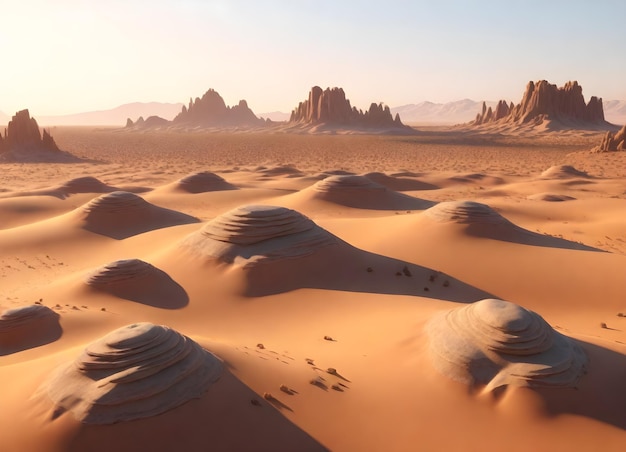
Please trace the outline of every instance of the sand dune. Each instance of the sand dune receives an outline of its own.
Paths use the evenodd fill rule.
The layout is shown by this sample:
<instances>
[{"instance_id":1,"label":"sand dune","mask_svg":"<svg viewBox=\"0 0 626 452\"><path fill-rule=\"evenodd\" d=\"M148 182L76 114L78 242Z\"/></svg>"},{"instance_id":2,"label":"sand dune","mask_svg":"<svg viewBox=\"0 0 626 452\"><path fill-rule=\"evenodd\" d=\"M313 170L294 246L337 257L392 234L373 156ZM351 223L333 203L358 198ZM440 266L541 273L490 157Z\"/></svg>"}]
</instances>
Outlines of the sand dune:
<instances>
[{"instance_id":1,"label":"sand dune","mask_svg":"<svg viewBox=\"0 0 626 452\"><path fill-rule=\"evenodd\" d=\"M434 130L410 137L236 133L119 133L112 130L54 129L59 146L101 163L2 165L0 188L0 306L0 449L9 451L336 450L591 450L621 451L626 440L626 347L626 253L625 186L621 153L589 154L600 135L574 132L525 136Z\"/></svg>"}]
</instances>

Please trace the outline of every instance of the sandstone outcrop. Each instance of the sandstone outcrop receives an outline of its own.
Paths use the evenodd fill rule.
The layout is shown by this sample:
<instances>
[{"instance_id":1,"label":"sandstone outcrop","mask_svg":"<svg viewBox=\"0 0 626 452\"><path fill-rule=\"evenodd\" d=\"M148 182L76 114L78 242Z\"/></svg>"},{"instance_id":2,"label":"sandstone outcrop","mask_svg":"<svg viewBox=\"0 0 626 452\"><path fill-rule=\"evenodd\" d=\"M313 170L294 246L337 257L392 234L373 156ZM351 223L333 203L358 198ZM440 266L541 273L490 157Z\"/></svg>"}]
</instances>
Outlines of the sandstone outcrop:
<instances>
[{"instance_id":1,"label":"sandstone outcrop","mask_svg":"<svg viewBox=\"0 0 626 452\"><path fill-rule=\"evenodd\" d=\"M592 152L600 153L605 152L626 151L626 125L624 125L619 131L614 133L610 131L606 133L602 140L600 144L592 149Z\"/></svg>"},{"instance_id":2,"label":"sandstone outcrop","mask_svg":"<svg viewBox=\"0 0 626 452\"><path fill-rule=\"evenodd\" d=\"M48 397L59 411L68 410L81 422L89 424L109 424L155 416L175 408L192 399L201 397L223 373L223 365L220 359L203 349L194 341L170 328L149 323L137 323L120 328L87 346L76 360L60 367L44 384L40 393Z\"/></svg>"},{"instance_id":3,"label":"sandstone outcrop","mask_svg":"<svg viewBox=\"0 0 626 452\"><path fill-rule=\"evenodd\" d=\"M556 121L565 126L571 127L588 125L603 126L609 126L604 117L602 99L592 96L587 104L582 93L582 88L577 81L570 81L560 88L544 80L536 82L529 82L520 103L516 105L500 100L494 110L483 103L482 111L478 113L475 120L470 124L474 125L491 124L541 124L544 120Z\"/></svg>"},{"instance_id":4,"label":"sandstone outcrop","mask_svg":"<svg viewBox=\"0 0 626 452\"><path fill-rule=\"evenodd\" d=\"M425 327L429 338L431 359L438 371L450 378L471 385L485 385L485 391L492 391L503 386L558 387L575 387L585 371L587 358L582 348L573 340L557 332L538 314L513 303L495 299L486 299L436 315Z\"/></svg>"},{"instance_id":5,"label":"sandstone outcrop","mask_svg":"<svg viewBox=\"0 0 626 452\"><path fill-rule=\"evenodd\" d=\"M264 125L265 121L257 117L248 106L246 101L242 100L236 105L231 107L226 105L222 97L214 89L209 89L202 97L194 100L190 100L188 106L183 106L182 111L176 116L172 122L175 125L185 125L215 127L248 126L257 126Z\"/></svg>"},{"instance_id":6,"label":"sandstone outcrop","mask_svg":"<svg viewBox=\"0 0 626 452\"><path fill-rule=\"evenodd\" d=\"M9 122L5 130L4 137L0 134L0 160L11 161L44 161L48 160L57 161L77 161L80 160L66 152L61 151L57 146L49 132L44 129L41 134L35 118L30 117L29 109L24 109L16 113Z\"/></svg>"},{"instance_id":7,"label":"sandstone outcrop","mask_svg":"<svg viewBox=\"0 0 626 452\"><path fill-rule=\"evenodd\" d=\"M289 123L314 126L319 125L350 128L395 129L409 129L401 121L397 113L394 119L388 106L381 104L372 103L367 111L362 111L352 107L342 88L327 88L323 90L318 86L314 86L309 93L308 99L299 103L298 107L292 111Z\"/></svg>"}]
</instances>

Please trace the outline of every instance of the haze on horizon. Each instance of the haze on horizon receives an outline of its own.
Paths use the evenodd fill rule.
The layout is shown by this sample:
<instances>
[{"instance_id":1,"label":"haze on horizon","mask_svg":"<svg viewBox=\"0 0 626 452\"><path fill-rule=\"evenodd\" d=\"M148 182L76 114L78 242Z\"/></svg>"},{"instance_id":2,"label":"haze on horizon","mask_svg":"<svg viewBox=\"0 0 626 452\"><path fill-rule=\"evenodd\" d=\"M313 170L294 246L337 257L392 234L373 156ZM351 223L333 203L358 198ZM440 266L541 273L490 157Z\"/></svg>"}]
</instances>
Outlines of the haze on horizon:
<instances>
[{"instance_id":1,"label":"haze on horizon","mask_svg":"<svg viewBox=\"0 0 626 452\"><path fill-rule=\"evenodd\" d=\"M468 98L478 100L519 99L528 80L545 79L560 85L569 80L579 80L586 99L595 94L605 100L626 98L623 76L626 71L626 60L621 56L626 36L622 21L626 14L626 3L620 0L580 1L531 1L515 3L485 0L407 1L333 1L159 0L112 0L105 2L86 0L24 0L20 2L2 2L0 36L3 43L3 69L0 73L0 111L9 114L28 107L33 115L59 115L112 108L128 102L185 102L191 97L201 96L208 88L216 89L230 106L245 98L255 112L290 111L314 85L343 87L355 107L364 108L374 101L394 106L424 101L445 102Z\"/></svg>"}]
</instances>

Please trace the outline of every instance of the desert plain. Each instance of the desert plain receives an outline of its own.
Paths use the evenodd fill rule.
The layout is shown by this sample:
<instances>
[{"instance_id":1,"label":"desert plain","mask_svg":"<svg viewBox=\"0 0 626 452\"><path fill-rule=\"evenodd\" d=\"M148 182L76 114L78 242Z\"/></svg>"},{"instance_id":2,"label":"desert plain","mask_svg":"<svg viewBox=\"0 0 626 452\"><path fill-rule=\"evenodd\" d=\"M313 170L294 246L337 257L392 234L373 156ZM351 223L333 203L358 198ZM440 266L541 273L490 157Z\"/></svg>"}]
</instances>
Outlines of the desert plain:
<instances>
[{"instance_id":1,"label":"desert plain","mask_svg":"<svg viewBox=\"0 0 626 452\"><path fill-rule=\"evenodd\" d=\"M49 308L29 322L0 330L0 451L233 451L596 450L624 450L626 434L626 152L590 153L604 132L560 131L545 133L478 133L456 128L421 128L415 136L151 131L132 133L119 128L57 127L50 130L58 146L84 160L76 163L0 163L0 312L31 305ZM497 299L520 305L539 333L561 347L538 364L536 381L507 361L485 379L472 380L474 360L457 370L445 323L459 320L459 336L488 342L498 334L464 336L462 316L478 301ZM144 377L144 386L111 400L92 398L102 387L93 387L74 368L95 369L110 358L98 340L128 325L170 338L173 330L199 346L188 353L211 353L201 377L170 391L163 376L144 363L128 371L129 386ZM170 370L183 376L189 369L175 365ZM486 310L510 306L487 301ZM191 386L199 390L191 397L180 396ZM123 352L141 353L142 343ZM562 367L544 377L555 361ZM146 324L163 325L172 330L156 330ZM464 358L484 353L471 349ZM135 409L145 403L144 416Z\"/></svg>"}]
</instances>

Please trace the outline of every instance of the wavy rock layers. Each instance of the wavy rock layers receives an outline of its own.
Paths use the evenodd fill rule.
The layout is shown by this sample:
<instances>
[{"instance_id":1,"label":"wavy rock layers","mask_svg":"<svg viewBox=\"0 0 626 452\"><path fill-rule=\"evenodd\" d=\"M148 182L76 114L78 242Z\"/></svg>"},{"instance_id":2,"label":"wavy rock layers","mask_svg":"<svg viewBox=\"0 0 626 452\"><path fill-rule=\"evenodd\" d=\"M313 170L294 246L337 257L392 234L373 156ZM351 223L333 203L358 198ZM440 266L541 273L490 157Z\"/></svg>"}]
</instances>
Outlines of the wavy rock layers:
<instances>
[{"instance_id":1,"label":"wavy rock layers","mask_svg":"<svg viewBox=\"0 0 626 452\"><path fill-rule=\"evenodd\" d=\"M244 267L277 260L303 257L313 254L320 248L338 243L338 239L298 212L284 207L249 205L234 209L219 216L209 222L199 231L186 238L182 245L194 252L230 263L236 262L240 259L244 261Z\"/></svg>"},{"instance_id":2,"label":"wavy rock layers","mask_svg":"<svg viewBox=\"0 0 626 452\"><path fill-rule=\"evenodd\" d=\"M497 123L502 124L539 124L546 120L554 120L559 121L567 125L583 124L608 125L605 121L602 100L593 95L586 104L582 92L582 88L577 81L570 81L560 88L544 80L535 83L530 80L520 103L516 105L502 100L497 104L495 110L483 103L482 111L476 115L476 119L470 124L477 125Z\"/></svg>"},{"instance_id":3,"label":"wavy rock layers","mask_svg":"<svg viewBox=\"0 0 626 452\"><path fill-rule=\"evenodd\" d=\"M176 188L187 193L200 193L214 191L231 190L236 188L227 182L221 177L214 173L206 171L199 172L193 173L180 179L176 184Z\"/></svg>"},{"instance_id":4,"label":"wavy rock layers","mask_svg":"<svg viewBox=\"0 0 626 452\"><path fill-rule=\"evenodd\" d=\"M424 211L424 215L436 221L443 222L454 222L460 224L485 224L508 225L513 227L517 227L512 223L494 210L488 205L472 201L452 201L448 202L442 202Z\"/></svg>"},{"instance_id":5,"label":"wavy rock layers","mask_svg":"<svg viewBox=\"0 0 626 452\"><path fill-rule=\"evenodd\" d=\"M83 211L89 216L104 214L110 214L123 213L129 211L136 212L142 210L147 210L151 205L141 197L133 193L121 191L116 191L111 193L97 197L90 201L83 207Z\"/></svg>"},{"instance_id":6,"label":"wavy rock layers","mask_svg":"<svg viewBox=\"0 0 626 452\"><path fill-rule=\"evenodd\" d=\"M0 314L0 355L4 351L11 352L38 345L41 345L55 339L60 336L59 315L49 308L42 305L29 305L20 307L8 309Z\"/></svg>"},{"instance_id":7,"label":"wavy rock layers","mask_svg":"<svg viewBox=\"0 0 626 452\"><path fill-rule=\"evenodd\" d=\"M87 275L85 279L85 283L90 286L102 290L111 290L117 287L129 284L141 284L141 280L157 277L160 272L158 269L150 264L139 259L125 259L115 261L107 264L95 270Z\"/></svg>"},{"instance_id":8,"label":"wavy rock layers","mask_svg":"<svg viewBox=\"0 0 626 452\"><path fill-rule=\"evenodd\" d=\"M572 166L568 165L559 165L557 166L553 166L541 173L541 178L552 179L559 179L582 178L589 178L590 176L585 172L578 170Z\"/></svg>"},{"instance_id":9,"label":"wavy rock layers","mask_svg":"<svg viewBox=\"0 0 626 452\"><path fill-rule=\"evenodd\" d=\"M598 153L603 152L607 152L626 151L626 124L617 132L613 132L609 131L603 138L599 146L593 147L592 152Z\"/></svg>"},{"instance_id":10,"label":"wavy rock layers","mask_svg":"<svg viewBox=\"0 0 626 452\"><path fill-rule=\"evenodd\" d=\"M137 323L120 328L89 345L75 361L59 368L43 386L44 391L56 406L58 411L68 410L81 422L89 424L109 424L154 416L175 408L194 398L201 397L214 382L218 380L223 371L223 364L217 357L203 349L189 338L167 327L146 323Z\"/></svg>"},{"instance_id":11,"label":"wavy rock layers","mask_svg":"<svg viewBox=\"0 0 626 452\"><path fill-rule=\"evenodd\" d=\"M487 392L506 385L539 387L544 386L575 387L580 377L584 374L587 358L581 347L573 340L557 332L539 315L513 303L494 299L487 299L434 316L425 327L430 341L430 354L436 368L445 375L455 380L472 385L486 385Z\"/></svg>"},{"instance_id":12,"label":"wavy rock layers","mask_svg":"<svg viewBox=\"0 0 626 452\"><path fill-rule=\"evenodd\" d=\"M318 86L314 86L309 93L308 99L302 102L292 111L289 123L295 124L340 126L372 128L406 128L397 113L394 119L388 106L372 103L366 113L351 106L342 88L327 88L323 90Z\"/></svg>"}]
</instances>

